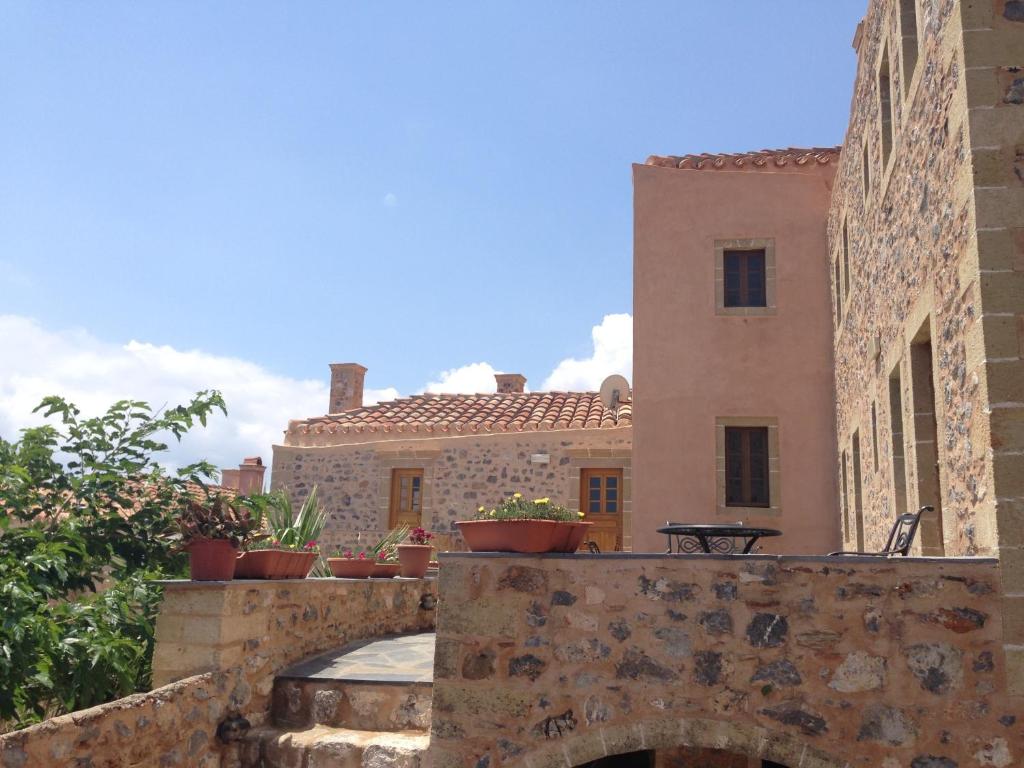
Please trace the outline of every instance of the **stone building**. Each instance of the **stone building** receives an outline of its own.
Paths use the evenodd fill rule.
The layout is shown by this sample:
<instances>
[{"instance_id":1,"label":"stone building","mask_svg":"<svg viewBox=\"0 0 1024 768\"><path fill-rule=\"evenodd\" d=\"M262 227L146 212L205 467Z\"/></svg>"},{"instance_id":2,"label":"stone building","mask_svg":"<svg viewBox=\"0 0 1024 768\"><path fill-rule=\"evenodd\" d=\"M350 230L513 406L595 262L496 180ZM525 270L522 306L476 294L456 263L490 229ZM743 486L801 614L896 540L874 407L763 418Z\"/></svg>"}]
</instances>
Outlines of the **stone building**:
<instances>
[{"instance_id":1,"label":"stone building","mask_svg":"<svg viewBox=\"0 0 1024 768\"><path fill-rule=\"evenodd\" d=\"M852 549L879 548L895 514L931 503L937 511L922 521L920 553L939 556L996 555L1002 566L1004 638L1012 687L1024 695L1024 340L1024 18L1024 4L1011 0L963 0L959 2L873 1L855 36L858 70L848 131L839 161L827 224L832 281L839 495L844 545Z\"/></svg>"},{"instance_id":2,"label":"stone building","mask_svg":"<svg viewBox=\"0 0 1024 768\"><path fill-rule=\"evenodd\" d=\"M597 392L525 392L526 378L519 374L496 374L496 392L470 395L426 394L368 406L362 404L365 367L352 363L331 365L330 414L290 422L283 444L274 446L272 487L289 491L295 499L304 498L315 483L329 516L322 543L329 549L371 543L397 524L421 525L439 536L439 549L461 549L453 522L471 518L480 505L491 507L516 490L531 498L545 497L574 509L583 509L595 524L592 538L604 552L632 548L631 407L628 391L620 394L613 407L605 407Z\"/></svg>"}]
</instances>

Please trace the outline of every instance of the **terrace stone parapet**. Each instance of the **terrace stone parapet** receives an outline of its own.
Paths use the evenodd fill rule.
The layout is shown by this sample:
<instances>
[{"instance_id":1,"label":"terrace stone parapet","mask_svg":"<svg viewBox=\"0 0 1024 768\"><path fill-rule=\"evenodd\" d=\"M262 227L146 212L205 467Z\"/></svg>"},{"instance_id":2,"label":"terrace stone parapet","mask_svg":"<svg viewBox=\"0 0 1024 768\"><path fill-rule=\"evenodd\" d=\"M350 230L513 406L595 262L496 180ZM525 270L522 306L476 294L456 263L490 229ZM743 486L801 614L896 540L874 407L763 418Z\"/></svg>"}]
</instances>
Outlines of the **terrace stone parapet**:
<instances>
[{"instance_id":1,"label":"terrace stone parapet","mask_svg":"<svg viewBox=\"0 0 1024 768\"><path fill-rule=\"evenodd\" d=\"M300 580L207 582L168 581L157 624L153 671L154 690L46 721L38 725L0 736L0 768L104 766L108 768L149 765L235 768L238 764L238 747L246 731L267 721L274 678L281 669L301 659L359 640L389 634L433 629L437 591L435 579L357 580L313 578Z\"/></svg>"},{"instance_id":2,"label":"terrace stone parapet","mask_svg":"<svg viewBox=\"0 0 1024 768\"><path fill-rule=\"evenodd\" d=\"M641 750L695 747L726 750L802 768L1005 766L1024 764L1021 698L1010 693L999 608L1002 590L998 561L990 559L856 558L750 556L584 555L510 556L442 553L430 755L434 767L574 766L609 755Z\"/></svg>"}]
</instances>

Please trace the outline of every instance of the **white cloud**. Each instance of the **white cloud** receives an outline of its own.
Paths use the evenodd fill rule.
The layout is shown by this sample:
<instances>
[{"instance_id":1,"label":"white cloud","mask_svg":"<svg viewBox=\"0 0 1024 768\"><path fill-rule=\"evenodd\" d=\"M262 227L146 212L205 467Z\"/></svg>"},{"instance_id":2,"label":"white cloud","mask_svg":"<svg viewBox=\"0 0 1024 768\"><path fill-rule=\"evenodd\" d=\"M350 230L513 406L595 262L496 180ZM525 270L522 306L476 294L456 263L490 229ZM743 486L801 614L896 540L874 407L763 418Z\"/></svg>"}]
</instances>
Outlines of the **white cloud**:
<instances>
[{"instance_id":1,"label":"white cloud","mask_svg":"<svg viewBox=\"0 0 1024 768\"><path fill-rule=\"evenodd\" d=\"M364 389L363 405L372 405L381 402L388 402L400 398L401 396L398 390L394 386L381 389Z\"/></svg>"},{"instance_id":2,"label":"white cloud","mask_svg":"<svg viewBox=\"0 0 1024 768\"><path fill-rule=\"evenodd\" d=\"M427 383L424 388L424 392L439 393L483 393L496 391L496 382L494 375L499 372L487 362L478 362L443 371L440 375L440 380Z\"/></svg>"},{"instance_id":3,"label":"white cloud","mask_svg":"<svg viewBox=\"0 0 1024 768\"><path fill-rule=\"evenodd\" d=\"M543 383L542 389L554 391L588 391L597 390L604 378L611 374L622 374L632 383L632 316L628 314L611 314L604 317L601 323L592 329L593 349L591 356L584 359L568 358L561 361Z\"/></svg>"},{"instance_id":4,"label":"white cloud","mask_svg":"<svg viewBox=\"0 0 1024 768\"><path fill-rule=\"evenodd\" d=\"M44 423L41 415L30 413L45 395L58 394L75 403L85 416L98 415L116 400L129 398L147 401L153 408L184 403L199 389L219 389L224 395L228 409L227 419L218 412L205 429L198 426L179 444L173 442L163 461L168 466L179 466L204 458L221 467L236 467L244 456L261 455L269 466L272 444L280 441L289 419L324 413L328 400L327 381L301 380L278 375L245 360L135 341L120 345L100 340L81 329L52 332L27 317L0 316L0 437L16 439L20 428ZM398 395L393 389L367 391L369 397Z\"/></svg>"},{"instance_id":5,"label":"white cloud","mask_svg":"<svg viewBox=\"0 0 1024 768\"><path fill-rule=\"evenodd\" d=\"M398 204L398 198L396 194L392 192L389 192L384 195L382 201L385 207L396 207Z\"/></svg>"},{"instance_id":6,"label":"white cloud","mask_svg":"<svg viewBox=\"0 0 1024 768\"><path fill-rule=\"evenodd\" d=\"M30 318L0 314L0 437L17 440L19 429L44 422L33 410L45 395L59 394L78 405L84 415L98 415L116 400L130 398L148 401L153 408L184 403L200 389L219 389L228 405L228 417L214 416L205 429L196 427L180 445L173 443L163 463L176 467L204 458L221 467L235 467L244 456L261 455L270 464L273 443L279 443L290 419L324 414L328 400L328 380L302 380L279 375L247 360L137 341L119 344L98 339L83 329L49 330ZM629 314L606 315L592 331L593 350L589 358L563 360L543 382L542 390L595 390L607 374L616 373L632 376L632 318ZM497 368L484 361L442 371L437 380L428 382L421 391L453 393L495 392ZM396 387L364 390L365 404L401 397Z\"/></svg>"}]
</instances>

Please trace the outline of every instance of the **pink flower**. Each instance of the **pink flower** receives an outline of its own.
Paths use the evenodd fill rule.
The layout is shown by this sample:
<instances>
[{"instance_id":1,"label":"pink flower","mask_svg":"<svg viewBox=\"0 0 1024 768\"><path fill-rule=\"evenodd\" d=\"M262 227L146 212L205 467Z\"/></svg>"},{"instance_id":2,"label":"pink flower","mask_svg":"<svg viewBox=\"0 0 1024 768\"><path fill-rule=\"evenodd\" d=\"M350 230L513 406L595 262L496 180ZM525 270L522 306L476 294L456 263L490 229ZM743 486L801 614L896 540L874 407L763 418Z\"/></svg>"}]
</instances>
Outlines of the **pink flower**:
<instances>
[{"instance_id":1,"label":"pink flower","mask_svg":"<svg viewBox=\"0 0 1024 768\"><path fill-rule=\"evenodd\" d=\"M360 560L366 560L366 556L365 552L360 552L358 556L359 561Z\"/></svg>"},{"instance_id":2,"label":"pink flower","mask_svg":"<svg viewBox=\"0 0 1024 768\"><path fill-rule=\"evenodd\" d=\"M317 546L317 542L312 540L304 544L304 549L308 551L314 550Z\"/></svg>"},{"instance_id":3,"label":"pink flower","mask_svg":"<svg viewBox=\"0 0 1024 768\"><path fill-rule=\"evenodd\" d=\"M345 558L352 558L353 554L351 550L345 550L343 554L344 559Z\"/></svg>"}]
</instances>

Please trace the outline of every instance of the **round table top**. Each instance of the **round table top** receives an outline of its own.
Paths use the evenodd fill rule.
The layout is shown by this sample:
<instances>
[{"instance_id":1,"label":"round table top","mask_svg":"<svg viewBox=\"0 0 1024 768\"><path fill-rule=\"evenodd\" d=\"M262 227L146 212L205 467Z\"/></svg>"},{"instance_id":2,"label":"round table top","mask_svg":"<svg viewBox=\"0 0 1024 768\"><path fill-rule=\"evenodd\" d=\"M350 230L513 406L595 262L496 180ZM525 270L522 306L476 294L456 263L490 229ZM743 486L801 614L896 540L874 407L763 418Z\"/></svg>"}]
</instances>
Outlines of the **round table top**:
<instances>
[{"instance_id":1,"label":"round table top","mask_svg":"<svg viewBox=\"0 0 1024 768\"><path fill-rule=\"evenodd\" d=\"M685 535L736 536L752 536L763 537L782 536L782 531L775 529L749 526L737 524L680 524L672 524L656 529L657 533L673 535Z\"/></svg>"}]
</instances>

